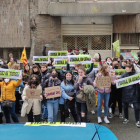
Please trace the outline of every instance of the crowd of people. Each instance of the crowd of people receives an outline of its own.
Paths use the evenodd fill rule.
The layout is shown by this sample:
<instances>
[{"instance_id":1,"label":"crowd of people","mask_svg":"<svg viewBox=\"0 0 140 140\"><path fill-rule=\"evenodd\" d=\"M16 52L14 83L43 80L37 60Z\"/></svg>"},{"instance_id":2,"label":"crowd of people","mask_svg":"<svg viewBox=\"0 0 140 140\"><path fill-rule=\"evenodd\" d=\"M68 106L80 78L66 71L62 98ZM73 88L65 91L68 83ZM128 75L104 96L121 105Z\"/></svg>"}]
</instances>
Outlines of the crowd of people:
<instances>
[{"instance_id":1,"label":"crowd of people","mask_svg":"<svg viewBox=\"0 0 140 140\"><path fill-rule=\"evenodd\" d=\"M0 84L1 89L0 102L0 123L2 123L5 116L6 123L11 123L11 117L14 123L20 123L17 114L21 114L21 116L25 116L27 113L27 122L38 122L42 121L55 122L57 121L58 110L60 110L60 116L61 122L65 122L67 117L71 114L75 122L89 122L88 115L88 111L94 113L95 113L97 106L97 121L100 125L102 123L101 112L104 112L104 122L108 124L111 122L108 118L113 118L115 114L115 109L117 105L119 109L119 118L122 119L124 118L123 123L126 124L129 122L128 108L130 104L134 106L134 114L136 122L136 126L140 128L139 117L139 96L140 88L139 83L116 89L116 81L118 78L115 74L114 69L125 69L126 71L119 79L130 76L140 72L140 61L132 60L129 59L125 60L122 55L118 58L107 57L105 61L106 62L102 62L101 55L97 52L92 59L91 66L87 69L81 64L77 64L73 67L70 66L68 58L67 61L67 65L60 70L56 70L54 66L53 59L50 59L50 63L46 64L37 64L33 63L32 65L26 64L23 68L23 73L19 80L12 79L6 78L2 78ZM4 69L10 69L21 70L20 66L17 61L13 56L11 52L9 55L9 59L7 63L0 57L0 67ZM61 97L46 99L45 88L53 87L56 86L60 86L62 95ZM111 87L97 87L97 77L112 77ZM27 89L40 89L40 99L32 99L27 97ZM79 50L69 50L69 55L79 55ZM99 62L98 69L93 67L95 62ZM5 106L5 101L9 101L10 106ZM88 54L88 50L84 49L83 54ZM44 45L43 55L47 55L45 54L46 48ZM97 102L96 93L97 92L98 100ZM47 68L51 66L51 70ZM124 117L122 111L122 110L124 110Z\"/></svg>"}]
</instances>

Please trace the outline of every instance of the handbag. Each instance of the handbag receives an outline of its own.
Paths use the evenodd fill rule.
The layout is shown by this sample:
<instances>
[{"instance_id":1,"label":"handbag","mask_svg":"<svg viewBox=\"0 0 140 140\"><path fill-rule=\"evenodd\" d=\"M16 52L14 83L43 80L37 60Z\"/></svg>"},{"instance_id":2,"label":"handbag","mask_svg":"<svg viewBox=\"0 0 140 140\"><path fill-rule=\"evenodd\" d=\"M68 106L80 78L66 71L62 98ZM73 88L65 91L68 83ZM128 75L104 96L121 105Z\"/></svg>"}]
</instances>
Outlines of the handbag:
<instances>
[{"instance_id":1,"label":"handbag","mask_svg":"<svg viewBox=\"0 0 140 140\"><path fill-rule=\"evenodd\" d=\"M13 105L13 101L7 100L3 100L2 102L2 106L5 107L12 107Z\"/></svg>"},{"instance_id":2,"label":"handbag","mask_svg":"<svg viewBox=\"0 0 140 140\"><path fill-rule=\"evenodd\" d=\"M77 94L76 98L77 96L77 100L78 99L82 101L85 101L85 93L82 91L81 91Z\"/></svg>"},{"instance_id":3,"label":"handbag","mask_svg":"<svg viewBox=\"0 0 140 140\"><path fill-rule=\"evenodd\" d=\"M3 100L2 102L2 106L5 107L12 107L14 102L10 100L7 100ZM6 88L5 90L5 99L6 99ZM4 90L4 86L3 84L3 88ZM3 93L2 91L1 95ZM2 97L3 97L3 96L2 95Z\"/></svg>"}]
</instances>

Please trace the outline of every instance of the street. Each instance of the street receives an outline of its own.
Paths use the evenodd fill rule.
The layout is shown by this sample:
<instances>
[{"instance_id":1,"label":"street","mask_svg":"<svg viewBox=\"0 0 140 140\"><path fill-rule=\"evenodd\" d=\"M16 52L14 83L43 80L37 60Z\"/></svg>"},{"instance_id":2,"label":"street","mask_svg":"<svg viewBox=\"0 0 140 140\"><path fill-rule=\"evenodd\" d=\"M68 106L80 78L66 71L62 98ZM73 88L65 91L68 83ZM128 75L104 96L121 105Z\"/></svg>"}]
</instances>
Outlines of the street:
<instances>
[{"instance_id":1,"label":"street","mask_svg":"<svg viewBox=\"0 0 140 140\"><path fill-rule=\"evenodd\" d=\"M111 123L109 124L105 124L103 121L102 125L106 126L108 128L116 135L119 140L139 140L140 138L140 128L137 128L135 124L134 111L135 110L130 107L129 108L129 114L130 116L128 124L123 124L123 119L120 119L118 116L118 110L116 110L116 115L111 119L109 119ZM93 115L90 113L88 113L88 117L92 124L93 123L97 123L97 114ZM24 118L19 115L18 115L20 122L26 122L27 120L27 119L25 116ZM72 122L73 120L72 116L71 118L67 118L66 122ZM60 112L58 112L58 118L57 120L59 123L60 119ZM103 113L102 115L102 121L103 119ZM5 121L4 118L3 120Z\"/></svg>"}]
</instances>

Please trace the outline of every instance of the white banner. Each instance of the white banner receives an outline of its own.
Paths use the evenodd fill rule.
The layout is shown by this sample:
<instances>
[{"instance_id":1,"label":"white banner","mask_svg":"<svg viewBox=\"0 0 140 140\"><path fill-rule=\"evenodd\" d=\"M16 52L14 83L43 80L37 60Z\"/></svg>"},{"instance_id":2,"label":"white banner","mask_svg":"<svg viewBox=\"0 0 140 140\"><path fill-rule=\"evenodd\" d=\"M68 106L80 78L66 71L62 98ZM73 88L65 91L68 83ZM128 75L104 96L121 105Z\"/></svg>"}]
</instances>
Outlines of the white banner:
<instances>
[{"instance_id":1,"label":"white banner","mask_svg":"<svg viewBox=\"0 0 140 140\"><path fill-rule=\"evenodd\" d=\"M22 71L20 70L6 69L4 69L0 68L0 77L3 78L17 79L20 79L21 74L22 76Z\"/></svg>"},{"instance_id":2,"label":"white banner","mask_svg":"<svg viewBox=\"0 0 140 140\"><path fill-rule=\"evenodd\" d=\"M91 56L89 55L70 55L68 56L69 60L69 64L82 64L91 63Z\"/></svg>"},{"instance_id":3,"label":"white banner","mask_svg":"<svg viewBox=\"0 0 140 140\"><path fill-rule=\"evenodd\" d=\"M47 56L33 56L33 61L36 63L49 63L49 57Z\"/></svg>"},{"instance_id":4,"label":"white banner","mask_svg":"<svg viewBox=\"0 0 140 140\"><path fill-rule=\"evenodd\" d=\"M62 57L66 59L68 54L68 51L48 51L48 56L51 58L62 58Z\"/></svg>"},{"instance_id":5,"label":"white banner","mask_svg":"<svg viewBox=\"0 0 140 140\"><path fill-rule=\"evenodd\" d=\"M135 74L135 75L124 78L116 80L116 87L119 88L125 87L131 85L138 83L139 83L140 79L140 72L139 74Z\"/></svg>"}]
</instances>

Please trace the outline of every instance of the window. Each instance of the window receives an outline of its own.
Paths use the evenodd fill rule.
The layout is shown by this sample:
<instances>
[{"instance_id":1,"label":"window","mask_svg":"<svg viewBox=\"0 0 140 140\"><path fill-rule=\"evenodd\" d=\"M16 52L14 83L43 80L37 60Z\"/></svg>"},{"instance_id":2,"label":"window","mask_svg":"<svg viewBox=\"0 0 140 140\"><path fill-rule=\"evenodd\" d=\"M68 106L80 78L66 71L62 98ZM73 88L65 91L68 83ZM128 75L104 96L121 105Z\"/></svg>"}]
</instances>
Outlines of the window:
<instances>
[{"instance_id":1,"label":"window","mask_svg":"<svg viewBox=\"0 0 140 140\"><path fill-rule=\"evenodd\" d=\"M133 45L137 46L138 44L138 34L121 34L121 45Z\"/></svg>"},{"instance_id":2,"label":"window","mask_svg":"<svg viewBox=\"0 0 140 140\"><path fill-rule=\"evenodd\" d=\"M88 48L90 50L111 50L111 36L107 35L96 35L90 36L90 35L88 36L63 36L63 47L64 49L68 49L68 50L70 49L74 50L72 49L77 49L82 50L84 48Z\"/></svg>"}]
</instances>

